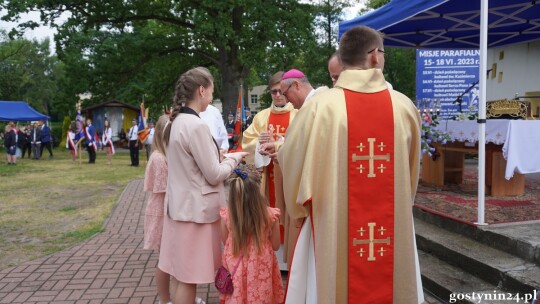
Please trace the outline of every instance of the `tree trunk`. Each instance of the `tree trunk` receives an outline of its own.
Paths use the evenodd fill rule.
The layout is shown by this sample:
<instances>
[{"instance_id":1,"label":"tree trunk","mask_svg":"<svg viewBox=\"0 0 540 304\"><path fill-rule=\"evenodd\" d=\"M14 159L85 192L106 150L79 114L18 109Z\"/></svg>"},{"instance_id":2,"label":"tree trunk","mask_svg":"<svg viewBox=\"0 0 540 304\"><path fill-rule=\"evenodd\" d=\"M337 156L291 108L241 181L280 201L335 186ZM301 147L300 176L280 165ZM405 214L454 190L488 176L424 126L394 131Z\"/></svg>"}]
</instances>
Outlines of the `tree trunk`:
<instances>
[{"instance_id":1,"label":"tree trunk","mask_svg":"<svg viewBox=\"0 0 540 304\"><path fill-rule=\"evenodd\" d=\"M234 54L220 49L220 60L219 64L221 75L222 107L222 113L225 118L230 111L236 115L236 110L240 85L243 84L244 79L247 74L248 69L241 65L238 58L233 58Z\"/></svg>"}]
</instances>

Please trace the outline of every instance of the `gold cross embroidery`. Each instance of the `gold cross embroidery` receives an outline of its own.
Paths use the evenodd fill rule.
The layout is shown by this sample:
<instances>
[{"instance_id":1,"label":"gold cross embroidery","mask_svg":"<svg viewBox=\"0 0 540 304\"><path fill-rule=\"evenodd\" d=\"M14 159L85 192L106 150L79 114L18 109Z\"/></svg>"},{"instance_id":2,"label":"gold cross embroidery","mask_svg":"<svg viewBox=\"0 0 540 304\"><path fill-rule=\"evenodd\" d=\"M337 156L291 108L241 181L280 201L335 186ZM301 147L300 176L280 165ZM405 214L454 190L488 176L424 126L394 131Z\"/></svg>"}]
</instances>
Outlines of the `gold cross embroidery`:
<instances>
[{"instance_id":1,"label":"gold cross embroidery","mask_svg":"<svg viewBox=\"0 0 540 304\"><path fill-rule=\"evenodd\" d=\"M362 144L364 143L361 143L357 146L356 147L361 151L359 152L363 152L363 149L366 147Z\"/></svg>"},{"instance_id":2,"label":"gold cross embroidery","mask_svg":"<svg viewBox=\"0 0 540 304\"><path fill-rule=\"evenodd\" d=\"M369 162L369 167L368 178L371 178L376 177L374 165L374 161L377 160L383 160L390 161L390 154L388 153L385 155L375 155L374 152L375 149L374 144L376 139L374 138L368 138L369 146L369 155L359 156L354 153L353 153L352 157L352 161L355 162L361 160L368 160ZM356 147L358 147L362 153L362 151L364 147L362 143ZM383 172L383 168L378 168L381 169L381 173ZM363 169L361 170L358 168L362 174Z\"/></svg>"},{"instance_id":3,"label":"gold cross embroidery","mask_svg":"<svg viewBox=\"0 0 540 304\"><path fill-rule=\"evenodd\" d=\"M353 237L353 246L365 244L369 244L369 255L367 259L369 261L375 261L376 259L374 252L374 244L383 244L390 245L391 239L389 237L382 239L375 239L374 235L376 223L372 222L368 223L369 231L369 239L359 240ZM385 251L382 246L379 250L381 257ZM364 252L361 248L358 252L362 258ZM378 231L384 230L380 233L382 235L385 229L381 227ZM363 231L363 228L357 232ZM363 234L361 232L361 237Z\"/></svg>"},{"instance_id":4,"label":"gold cross embroidery","mask_svg":"<svg viewBox=\"0 0 540 304\"><path fill-rule=\"evenodd\" d=\"M283 135L285 134L283 132L285 128L280 125L276 125L276 126L275 130L277 135ZM274 126L271 127L274 128Z\"/></svg>"},{"instance_id":5,"label":"gold cross embroidery","mask_svg":"<svg viewBox=\"0 0 540 304\"><path fill-rule=\"evenodd\" d=\"M382 141L378 146L380 149L380 151L383 151L386 146Z\"/></svg>"}]
</instances>

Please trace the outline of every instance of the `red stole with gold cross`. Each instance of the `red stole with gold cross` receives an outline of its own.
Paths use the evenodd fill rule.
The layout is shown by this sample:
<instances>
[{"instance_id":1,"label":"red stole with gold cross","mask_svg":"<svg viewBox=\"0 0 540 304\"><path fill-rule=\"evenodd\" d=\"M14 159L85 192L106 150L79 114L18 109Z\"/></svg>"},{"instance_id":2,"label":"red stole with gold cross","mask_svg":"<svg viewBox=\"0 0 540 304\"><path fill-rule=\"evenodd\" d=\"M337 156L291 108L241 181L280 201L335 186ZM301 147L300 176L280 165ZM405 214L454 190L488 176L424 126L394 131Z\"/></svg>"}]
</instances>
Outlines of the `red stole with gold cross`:
<instances>
[{"instance_id":1,"label":"red stole with gold cross","mask_svg":"<svg viewBox=\"0 0 540 304\"><path fill-rule=\"evenodd\" d=\"M348 124L348 291L348 303L372 303L381 304L393 302L394 240L394 127L392 101L388 90L370 94L344 90L346 103Z\"/></svg>"},{"instance_id":2,"label":"red stole with gold cross","mask_svg":"<svg viewBox=\"0 0 540 304\"><path fill-rule=\"evenodd\" d=\"M273 140L278 140L280 136L284 137L289 124L290 118L290 112L282 113L273 113L271 112L269 116L267 132L274 134ZM275 182L274 177L274 166L273 162L269 162L271 163L266 167L267 173L267 178L269 190L269 203L270 207L275 208L276 206ZM283 224L280 225L281 243L285 242L284 241L284 228Z\"/></svg>"}]
</instances>

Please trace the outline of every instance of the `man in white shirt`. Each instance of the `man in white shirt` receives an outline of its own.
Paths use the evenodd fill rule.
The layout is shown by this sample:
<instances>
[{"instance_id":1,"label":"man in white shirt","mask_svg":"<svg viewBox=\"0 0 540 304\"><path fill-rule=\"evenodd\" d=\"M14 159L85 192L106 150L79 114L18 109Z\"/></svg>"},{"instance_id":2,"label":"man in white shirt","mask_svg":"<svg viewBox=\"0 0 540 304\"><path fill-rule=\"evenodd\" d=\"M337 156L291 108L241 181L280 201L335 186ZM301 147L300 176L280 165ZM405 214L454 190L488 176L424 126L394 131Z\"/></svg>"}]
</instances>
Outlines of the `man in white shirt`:
<instances>
[{"instance_id":1,"label":"man in white shirt","mask_svg":"<svg viewBox=\"0 0 540 304\"><path fill-rule=\"evenodd\" d=\"M138 132L137 119L133 118L135 119L132 119L132 126L129 131L127 135L127 138L129 142L130 155L131 161L131 165L129 166L138 166L139 164L139 155L138 136Z\"/></svg>"},{"instance_id":2,"label":"man in white shirt","mask_svg":"<svg viewBox=\"0 0 540 304\"><path fill-rule=\"evenodd\" d=\"M224 125L220 111L212 105L208 105L207 109L203 112L199 113L200 118L206 123L210 130L212 135L216 142L220 150L226 152L229 148L228 135Z\"/></svg>"},{"instance_id":3,"label":"man in white shirt","mask_svg":"<svg viewBox=\"0 0 540 304\"><path fill-rule=\"evenodd\" d=\"M153 141L155 130L153 121L149 121L148 123L149 133L147 138L145 142L145 147L146 151L147 161L149 160L149 157L151 153L151 148Z\"/></svg>"}]
</instances>

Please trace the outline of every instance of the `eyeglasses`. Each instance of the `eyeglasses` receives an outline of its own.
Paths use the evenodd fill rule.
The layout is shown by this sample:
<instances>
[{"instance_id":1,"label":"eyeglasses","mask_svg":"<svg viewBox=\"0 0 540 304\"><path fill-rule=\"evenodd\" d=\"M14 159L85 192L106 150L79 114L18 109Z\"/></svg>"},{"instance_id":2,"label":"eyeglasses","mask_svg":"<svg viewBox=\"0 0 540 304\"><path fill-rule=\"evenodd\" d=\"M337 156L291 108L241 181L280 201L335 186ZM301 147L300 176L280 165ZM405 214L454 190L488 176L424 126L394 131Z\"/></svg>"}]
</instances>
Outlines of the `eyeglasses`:
<instances>
[{"instance_id":1,"label":"eyeglasses","mask_svg":"<svg viewBox=\"0 0 540 304\"><path fill-rule=\"evenodd\" d=\"M287 95L288 90L290 89L293 83L291 83L286 90L282 92L282 95L288 98Z\"/></svg>"},{"instance_id":2,"label":"eyeglasses","mask_svg":"<svg viewBox=\"0 0 540 304\"><path fill-rule=\"evenodd\" d=\"M376 50L381 53L385 54L385 51L378 48L375 48L373 49L368 52L367 53L369 54L375 51Z\"/></svg>"},{"instance_id":3,"label":"eyeglasses","mask_svg":"<svg viewBox=\"0 0 540 304\"><path fill-rule=\"evenodd\" d=\"M281 90L279 89L272 89L274 90L270 90L270 93L273 95L277 95L279 94L283 96L283 94Z\"/></svg>"}]
</instances>

